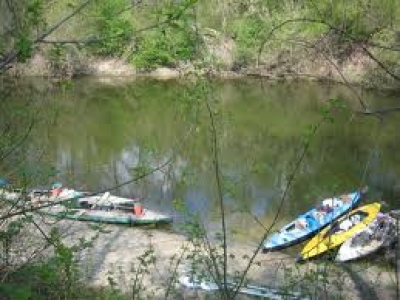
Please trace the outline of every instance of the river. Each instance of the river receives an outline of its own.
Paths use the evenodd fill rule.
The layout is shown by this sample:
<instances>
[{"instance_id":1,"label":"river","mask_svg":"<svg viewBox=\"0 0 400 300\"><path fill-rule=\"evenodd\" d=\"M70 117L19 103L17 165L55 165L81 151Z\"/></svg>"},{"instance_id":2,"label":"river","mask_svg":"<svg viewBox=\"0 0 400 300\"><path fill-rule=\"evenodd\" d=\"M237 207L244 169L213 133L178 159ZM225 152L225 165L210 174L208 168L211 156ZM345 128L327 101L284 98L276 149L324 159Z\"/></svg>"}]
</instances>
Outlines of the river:
<instances>
[{"instance_id":1,"label":"river","mask_svg":"<svg viewBox=\"0 0 400 300\"><path fill-rule=\"evenodd\" d=\"M204 99L207 98L212 107L219 145L219 160L229 234L235 240L245 242L256 241L264 231L260 223L268 226L274 215L306 143L310 141L309 150L297 170L277 224L282 224L315 204L316 200L350 191L368 184L369 190L366 202L381 200L388 204L383 210L395 207L400 194L400 153L398 145L400 138L400 117L396 113L388 115L381 121L374 117L352 113L361 109L360 102L346 86L308 82L271 82L254 79L217 80L201 85L188 81L159 81L147 78L123 79L79 78L61 88L49 85L48 81L36 79L19 86L8 99L14 99L13 106L21 102L26 106L30 99L36 99L43 120L37 124L26 146L26 165L37 174L34 184L39 185L40 178L52 175L48 182L61 181L67 186L92 191L113 187L157 167L171 159L171 163L143 179L116 189L113 193L127 197L142 196L145 206L175 215L177 225L184 218L174 210L173 200L182 200L189 212L198 214L207 226L219 230L219 207L213 160L212 128ZM396 106L397 96L356 89L371 109ZM310 133L327 113L330 120L324 121L310 139ZM328 103L336 103L330 111Z\"/></svg>"}]
</instances>

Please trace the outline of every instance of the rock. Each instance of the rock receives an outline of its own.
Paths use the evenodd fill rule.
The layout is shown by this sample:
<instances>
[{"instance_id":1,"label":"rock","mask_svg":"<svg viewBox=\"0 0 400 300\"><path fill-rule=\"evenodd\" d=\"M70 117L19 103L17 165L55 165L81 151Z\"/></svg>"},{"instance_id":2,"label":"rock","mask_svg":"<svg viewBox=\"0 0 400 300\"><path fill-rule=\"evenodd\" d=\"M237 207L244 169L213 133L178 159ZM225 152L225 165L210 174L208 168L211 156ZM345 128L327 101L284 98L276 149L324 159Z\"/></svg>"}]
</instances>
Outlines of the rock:
<instances>
[{"instance_id":1,"label":"rock","mask_svg":"<svg viewBox=\"0 0 400 300\"><path fill-rule=\"evenodd\" d=\"M149 73L149 77L150 76L160 79L169 79L176 78L180 76L180 72L178 70L170 68L165 67L161 67Z\"/></svg>"},{"instance_id":2,"label":"rock","mask_svg":"<svg viewBox=\"0 0 400 300\"><path fill-rule=\"evenodd\" d=\"M133 66L121 60L115 59L109 59L103 60L95 61L89 64L88 69L88 73L92 75L101 76L131 76L136 74L136 71Z\"/></svg>"}]
</instances>

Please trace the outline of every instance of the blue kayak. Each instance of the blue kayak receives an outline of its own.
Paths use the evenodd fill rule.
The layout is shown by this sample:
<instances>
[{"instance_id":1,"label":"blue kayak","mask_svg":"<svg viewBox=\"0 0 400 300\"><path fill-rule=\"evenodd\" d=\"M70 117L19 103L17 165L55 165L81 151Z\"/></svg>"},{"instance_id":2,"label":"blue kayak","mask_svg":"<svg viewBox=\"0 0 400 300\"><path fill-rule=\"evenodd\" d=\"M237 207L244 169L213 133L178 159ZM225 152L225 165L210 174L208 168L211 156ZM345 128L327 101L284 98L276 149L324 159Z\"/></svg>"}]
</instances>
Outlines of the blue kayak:
<instances>
[{"instance_id":1,"label":"blue kayak","mask_svg":"<svg viewBox=\"0 0 400 300\"><path fill-rule=\"evenodd\" d=\"M357 191L352 193L346 194L336 197L324 199L319 205L307 212L298 216L295 220L285 226L280 230L265 240L263 246L263 252L278 250L288 247L303 241L311 237L319 232L323 228L356 206L360 200L362 195L361 191Z\"/></svg>"}]
</instances>

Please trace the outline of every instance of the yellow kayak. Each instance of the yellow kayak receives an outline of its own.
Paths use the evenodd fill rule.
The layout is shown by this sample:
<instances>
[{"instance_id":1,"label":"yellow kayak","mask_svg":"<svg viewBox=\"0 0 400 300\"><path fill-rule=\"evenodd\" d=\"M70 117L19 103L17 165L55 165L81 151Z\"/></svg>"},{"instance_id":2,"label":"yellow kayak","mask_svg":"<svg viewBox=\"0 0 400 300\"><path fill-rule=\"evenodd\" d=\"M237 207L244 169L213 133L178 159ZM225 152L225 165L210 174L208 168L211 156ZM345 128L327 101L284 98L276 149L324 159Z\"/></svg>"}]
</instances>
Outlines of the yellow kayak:
<instances>
[{"instance_id":1,"label":"yellow kayak","mask_svg":"<svg viewBox=\"0 0 400 300\"><path fill-rule=\"evenodd\" d=\"M353 210L339 219L323 230L307 243L301 252L299 260L305 260L314 257L339 246L348 239L363 229L374 220L380 210L381 204L376 202L358 208Z\"/></svg>"}]
</instances>

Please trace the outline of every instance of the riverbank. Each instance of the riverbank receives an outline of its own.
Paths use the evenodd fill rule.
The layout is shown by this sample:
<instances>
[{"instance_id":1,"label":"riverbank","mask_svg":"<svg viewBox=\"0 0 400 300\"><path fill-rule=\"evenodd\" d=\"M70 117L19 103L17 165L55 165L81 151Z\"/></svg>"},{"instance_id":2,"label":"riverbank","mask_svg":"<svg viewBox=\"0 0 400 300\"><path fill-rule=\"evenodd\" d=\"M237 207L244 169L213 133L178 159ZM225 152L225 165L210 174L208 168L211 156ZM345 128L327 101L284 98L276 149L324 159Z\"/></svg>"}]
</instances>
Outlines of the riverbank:
<instances>
[{"instance_id":1,"label":"riverbank","mask_svg":"<svg viewBox=\"0 0 400 300\"><path fill-rule=\"evenodd\" d=\"M215 58L216 61L225 60L223 67L212 64L206 68L197 68L195 62L182 62L176 67L161 67L145 71L135 68L133 64L127 62L122 59L104 59L74 55L67 56L61 65L56 66L47 58L39 52L25 63L16 63L7 74L14 76L34 76L47 77L58 80L71 78L77 76L116 77L150 77L162 80L166 80L187 77L195 73L202 76L210 76L224 78L232 78L255 77L278 81L293 80L303 80L333 82L343 84L356 85L371 89L386 90L398 89L397 83L367 55L360 50L342 60L332 58L328 59L318 52L297 54L287 53L280 53L270 56L268 60L248 66L238 67L231 62L232 58L226 58L226 54Z\"/></svg>"},{"instance_id":2,"label":"riverbank","mask_svg":"<svg viewBox=\"0 0 400 300\"><path fill-rule=\"evenodd\" d=\"M41 231L31 225L24 229L25 242L19 241L20 251L22 245L27 245L28 241L36 247L47 244L44 235L57 228L64 244L75 248L75 258L79 271L80 280L87 288L102 289L115 289L131 298L135 292L142 297L156 299L165 299L167 290L171 298L199 299L199 291L182 288L177 282L179 277L187 273L194 265L199 273L199 267L193 254L199 254L200 248L194 249L186 237L167 228L152 228L106 225L98 227L90 223L71 221L55 221L49 217L36 219ZM267 254L260 253L256 257L246 279L249 283L281 289L284 292L299 292L308 297L314 296L327 299L338 295L344 299L392 299L394 291L394 272L391 267L387 269L366 263L350 263L341 265L326 261L315 261L300 265L295 263L294 256L282 252L276 252ZM232 275L244 271L256 245L230 242L228 248L228 273ZM38 259L43 261L54 255L51 246L40 251ZM14 259L23 259L28 257L20 252Z\"/></svg>"}]
</instances>

